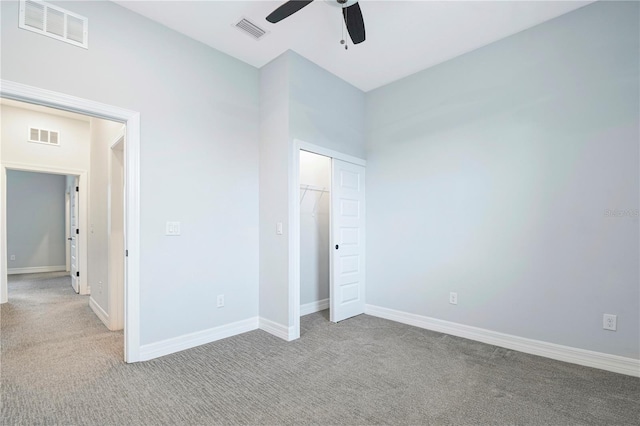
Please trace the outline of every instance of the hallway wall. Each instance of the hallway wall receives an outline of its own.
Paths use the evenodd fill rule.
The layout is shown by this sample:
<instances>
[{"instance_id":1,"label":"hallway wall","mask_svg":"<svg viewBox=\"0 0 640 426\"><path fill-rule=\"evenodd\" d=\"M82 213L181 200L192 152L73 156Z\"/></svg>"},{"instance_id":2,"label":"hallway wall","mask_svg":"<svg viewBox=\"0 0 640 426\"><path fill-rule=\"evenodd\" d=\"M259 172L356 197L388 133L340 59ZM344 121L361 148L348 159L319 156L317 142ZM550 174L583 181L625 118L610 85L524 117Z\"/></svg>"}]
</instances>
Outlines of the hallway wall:
<instances>
[{"instance_id":1,"label":"hallway wall","mask_svg":"<svg viewBox=\"0 0 640 426\"><path fill-rule=\"evenodd\" d=\"M10 170L7 173L7 262L9 274L65 270L66 264L65 241L65 202L66 176Z\"/></svg>"}]
</instances>

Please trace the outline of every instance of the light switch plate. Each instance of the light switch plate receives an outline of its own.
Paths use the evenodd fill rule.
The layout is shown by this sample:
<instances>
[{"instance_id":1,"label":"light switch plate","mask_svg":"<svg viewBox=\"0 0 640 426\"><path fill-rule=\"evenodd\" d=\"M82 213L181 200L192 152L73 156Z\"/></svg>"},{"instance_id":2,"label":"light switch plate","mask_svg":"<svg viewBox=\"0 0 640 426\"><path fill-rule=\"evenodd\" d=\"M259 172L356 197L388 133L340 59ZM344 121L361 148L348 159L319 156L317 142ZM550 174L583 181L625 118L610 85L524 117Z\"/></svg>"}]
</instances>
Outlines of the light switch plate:
<instances>
[{"instance_id":1,"label":"light switch plate","mask_svg":"<svg viewBox=\"0 0 640 426\"><path fill-rule=\"evenodd\" d=\"M180 222L166 222L166 235L169 236L179 236L180 234Z\"/></svg>"},{"instance_id":2,"label":"light switch plate","mask_svg":"<svg viewBox=\"0 0 640 426\"><path fill-rule=\"evenodd\" d=\"M281 222L277 222L276 231L277 235L283 235L283 223Z\"/></svg>"}]
</instances>

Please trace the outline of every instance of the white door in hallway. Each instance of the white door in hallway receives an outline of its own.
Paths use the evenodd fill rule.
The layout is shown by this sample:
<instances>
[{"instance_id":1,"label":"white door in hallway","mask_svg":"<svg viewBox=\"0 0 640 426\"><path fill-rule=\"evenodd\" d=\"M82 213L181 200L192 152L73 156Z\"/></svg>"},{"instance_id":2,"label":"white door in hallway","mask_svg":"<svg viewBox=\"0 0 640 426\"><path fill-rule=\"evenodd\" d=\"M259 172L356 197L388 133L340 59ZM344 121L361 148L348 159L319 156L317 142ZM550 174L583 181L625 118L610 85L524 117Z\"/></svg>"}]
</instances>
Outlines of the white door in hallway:
<instances>
[{"instance_id":1,"label":"white door in hallway","mask_svg":"<svg viewBox=\"0 0 640 426\"><path fill-rule=\"evenodd\" d=\"M79 185L79 180L76 176L74 184L75 187L70 190L70 210L71 230L70 257L71 269L70 273L72 282L72 286L75 292L79 294L79 261L78 257L79 251L78 245L79 241L78 234L78 216L79 210L78 193L77 189Z\"/></svg>"},{"instance_id":2,"label":"white door in hallway","mask_svg":"<svg viewBox=\"0 0 640 426\"><path fill-rule=\"evenodd\" d=\"M332 163L331 222L331 256L330 321L337 322L364 313L365 301L365 167L333 158Z\"/></svg>"}]
</instances>

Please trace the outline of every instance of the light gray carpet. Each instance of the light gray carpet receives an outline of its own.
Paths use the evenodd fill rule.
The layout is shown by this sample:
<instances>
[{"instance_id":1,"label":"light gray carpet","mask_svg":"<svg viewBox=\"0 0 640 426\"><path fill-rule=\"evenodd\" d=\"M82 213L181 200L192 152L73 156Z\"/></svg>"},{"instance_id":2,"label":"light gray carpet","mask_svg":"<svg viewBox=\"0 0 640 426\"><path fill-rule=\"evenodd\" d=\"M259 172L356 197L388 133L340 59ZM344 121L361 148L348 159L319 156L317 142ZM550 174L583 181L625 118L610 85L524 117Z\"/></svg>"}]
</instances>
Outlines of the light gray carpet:
<instances>
[{"instance_id":1,"label":"light gray carpet","mask_svg":"<svg viewBox=\"0 0 640 426\"><path fill-rule=\"evenodd\" d=\"M1 360L2 424L55 424L66 425L185 424L423 424L496 425L531 424L565 425L574 424L612 425L639 424L640 404L640 379L549 360L364 315L336 324L328 323L326 311L302 318L302 338L290 344L258 330L144 363L127 365L122 362L122 333L109 332L88 308L88 298L73 294L68 278L53 274L10 276L10 303L1 307L2 345Z\"/></svg>"}]
</instances>

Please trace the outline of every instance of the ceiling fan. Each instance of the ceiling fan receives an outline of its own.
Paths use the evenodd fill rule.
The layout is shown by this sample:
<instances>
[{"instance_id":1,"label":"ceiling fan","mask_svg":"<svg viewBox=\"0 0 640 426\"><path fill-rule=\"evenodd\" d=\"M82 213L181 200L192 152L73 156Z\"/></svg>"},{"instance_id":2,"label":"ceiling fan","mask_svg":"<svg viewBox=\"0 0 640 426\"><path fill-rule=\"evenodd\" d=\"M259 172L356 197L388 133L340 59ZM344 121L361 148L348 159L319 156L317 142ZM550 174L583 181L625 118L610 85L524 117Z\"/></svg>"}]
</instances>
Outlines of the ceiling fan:
<instances>
[{"instance_id":1,"label":"ceiling fan","mask_svg":"<svg viewBox=\"0 0 640 426\"><path fill-rule=\"evenodd\" d=\"M365 41L365 30L363 18L361 10L357 0L330 0L336 2L342 9L345 24L354 45ZM289 0L267 16L266 20L271 23L276 23L290 16L310 4L314 0Z\"/></svg>"}]
</instances>

